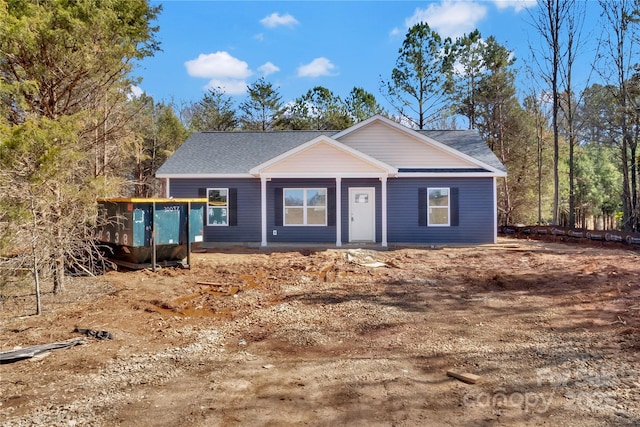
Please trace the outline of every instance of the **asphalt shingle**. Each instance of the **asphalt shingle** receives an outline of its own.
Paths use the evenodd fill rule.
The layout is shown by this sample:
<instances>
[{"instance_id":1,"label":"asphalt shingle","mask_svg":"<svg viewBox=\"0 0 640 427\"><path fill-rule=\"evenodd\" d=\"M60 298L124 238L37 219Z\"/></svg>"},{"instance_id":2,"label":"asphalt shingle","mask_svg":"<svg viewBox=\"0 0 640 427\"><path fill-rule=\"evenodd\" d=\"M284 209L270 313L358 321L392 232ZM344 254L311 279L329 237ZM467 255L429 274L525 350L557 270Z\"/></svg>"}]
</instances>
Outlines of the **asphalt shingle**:
<instances>
[{"instance_id":1,"label":"asphalt shingle","mask_svg":"<svg viewBox=\"0 0 640 427\"><path fill-rule=\"evenodd\" d=\"M268 132L203 132L192 134L157 171L157 176L183 174L246 174L252 168L284 153L321 135L331 137L339 131L272 131ZM457 130L422 130L417 132L457 150L499 170L506 172L506 169L480 136L475 131Z\"/></svg>"}]
</instances>

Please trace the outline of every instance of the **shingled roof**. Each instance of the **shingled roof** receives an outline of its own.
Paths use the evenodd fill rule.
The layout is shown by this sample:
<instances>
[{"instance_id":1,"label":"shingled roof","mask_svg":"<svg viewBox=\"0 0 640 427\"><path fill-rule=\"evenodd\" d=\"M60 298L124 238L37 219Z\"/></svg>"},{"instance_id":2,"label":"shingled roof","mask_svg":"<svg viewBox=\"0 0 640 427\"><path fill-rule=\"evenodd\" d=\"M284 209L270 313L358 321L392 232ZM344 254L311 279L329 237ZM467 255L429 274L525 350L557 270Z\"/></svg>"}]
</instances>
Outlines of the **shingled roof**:
<instances>
[{"instance_id":1,"label":"shingled roof","mask_svg":"<svg viewBox=\"0 0 640 427\"><path fill-rule=\"evenodd\" d=\"M156 176L160 178L181 175L219 174L224 175L245 175L254 167L276 157L321 135L332 137L341 131L278 131L256 132L235 131L229 132L202 132L192 134L158 170ZM502 172L506 172L506 169L482 139L475 131L461 130L422 130L417 132L476 159Z\"/></svg>"},{"instance_id":2,"label":"shingled roof","mask_svg":"<svg viewBox=\"0 0 640 427\"><path fill-rule=\"evenodd\" d=\"M157 176L180 174L248 174L250 169L284 153L321 135L332 136L337 131L281 131L253 132L203 132L192 134L157 171Z\"/></svg>"},{"instance_id":3,"label":"shingled roof","mask_svg":"<svg viewBox=\"0 0 640 427\"><path fill-rule=\"evenodd\" d=\"M428 137L444 144L454 149L470 156L478 160L503 172L507 172L506 168L500 161L476 131L472 130L421 130L417 132Z\"/></svg>"}]
</instances>

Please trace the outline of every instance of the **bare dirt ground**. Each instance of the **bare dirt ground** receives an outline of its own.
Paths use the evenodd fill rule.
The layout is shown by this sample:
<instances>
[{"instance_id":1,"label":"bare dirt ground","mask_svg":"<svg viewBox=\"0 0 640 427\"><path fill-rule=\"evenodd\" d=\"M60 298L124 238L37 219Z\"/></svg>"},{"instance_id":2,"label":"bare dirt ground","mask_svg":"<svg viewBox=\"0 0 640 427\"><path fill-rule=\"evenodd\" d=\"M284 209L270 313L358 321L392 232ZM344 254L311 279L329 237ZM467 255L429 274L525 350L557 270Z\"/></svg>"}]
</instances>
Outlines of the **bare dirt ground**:
<instances>
[{"instance_id":1,"label":"bare dirt ground","mask_svg":"<svg viewBox=\"0 0 640 427\"><path fill-rule=\"evenodd\" d=\"M98 278L72 278L63 296L44 295L42 316L33 316L35 301L31 291L6 282L2 288L0 343L3 351L73 338L75 327L110 331L115 339L104 341L87 338L86 344L38 357L0 366L0 423L5 426L277 426L281 425L348 426L589 426L640 425L640 255L630 250L535 241L501 239L500 245L427 249L405 248L383 252L360 250L286 251L263 252L234 247L221 252L193 254L191 270L112 272ZM481 375L480 381L471 385L445 375L449 369ZM365 266L374 260L386 266Z\"/></svg>"}]
</instances>

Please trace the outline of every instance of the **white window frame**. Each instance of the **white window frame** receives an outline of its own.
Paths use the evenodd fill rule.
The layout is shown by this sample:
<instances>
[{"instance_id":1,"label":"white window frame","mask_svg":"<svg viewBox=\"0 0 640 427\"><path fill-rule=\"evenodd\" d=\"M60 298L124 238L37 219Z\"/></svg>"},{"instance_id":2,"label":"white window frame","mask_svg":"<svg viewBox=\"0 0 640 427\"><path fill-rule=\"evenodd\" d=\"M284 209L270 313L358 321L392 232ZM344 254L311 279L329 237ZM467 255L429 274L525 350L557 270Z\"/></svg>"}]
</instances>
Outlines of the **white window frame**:
<instances>
[{"instance_id":1,"label":"white window frame","mask_svg":"<svg viewBox=\"0 0 640 427\"><path fill-rule=\"evenodd\" d=\"M298 227L302 226L307 227L323 227L328 225L328 192L327 188L292 188L283 188L283 195L282 199L283 207L282 216L283 214L283 220L282 222L283 226L292 227ZM307 224L307 214L308 208L312 208L312 206L307 206L307 191L321 190L324 191L325 196L324 213L324 224ZM303 206L286 206L286 193L288 190L295 191L303 191ZM303 224L287 224L286 219L287 209L302 209L303 213Z\"/></svg>"},{"instance_id":2,"label":"white window frame","mask_svg":"<svg viewBox=\"0 0 640 427\"><path fill-rule=\"evenodd\" d=\"M229 188L223 188L215 187L213 188L207 188L206 192L207 202L207 209L206 213L207 219L207 226L229 226ZM226 191L226 206L209 206L209 197L210 191L216 191L214 190L221 191ZM210 217L209 213L210 209L226 209L226 223L220 224L210 223Z\"/></svg>"},{"instance_id":3,"label":"white window frame","mask_svg":"<svg viewBox=\"0 0 640 427\"><path fill-rule=\"evenodd\" d=\"M451 189L448 187L435 187L431 188L427 188L427 225L431 227L450 227L451 221ZM446 206L430 206L430 193L437 190L441 191L446 190L447 192L447 200L448 202ZM447 215L447 223L445 224L431 223L431 209L446 209Z\"/></svg>"}]
</instances>

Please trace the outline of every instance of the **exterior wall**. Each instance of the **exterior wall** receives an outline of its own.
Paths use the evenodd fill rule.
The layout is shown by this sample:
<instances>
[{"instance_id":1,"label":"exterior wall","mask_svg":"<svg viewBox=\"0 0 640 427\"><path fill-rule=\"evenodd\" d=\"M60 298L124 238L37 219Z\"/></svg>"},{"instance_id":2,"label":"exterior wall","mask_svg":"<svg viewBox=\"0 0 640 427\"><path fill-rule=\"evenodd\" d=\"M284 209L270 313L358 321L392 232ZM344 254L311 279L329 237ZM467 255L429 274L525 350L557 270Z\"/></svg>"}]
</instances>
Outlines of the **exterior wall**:
<instances>
[{"instance_id":1,"label":"exterior wall","mask_svg":"<svg viewBox=\"0 0 640 427\"><path fill-rule=\"evenodd\" d=\"M331 243L335 243L336 239L336 229L335 225L321 226L292 226L276 225L275 218L275 188L325 188L335 190L335 179L274 179L267 183L267 243ZM258 197L258 213L260 211ZM274 229L278 235L273 235Z\"/></svg>"},{"instance_id":2,"label":"exterior wall","mask_svg":"<svg viewBox=\"0 0 640 427\"><path fill-rule=\"evenodd\" d=\"M378 244L382 241L382 225L381 221L382 207L382 198L381 181L378 179L343 179L341 185L341 216L342 226L341 239L343 243L347 244L349 241L349 228L350 224L349 209L349 188L358 187L371 187L375 188L375 214L376 226L375 239Z\"/></svg>"},{"instance_id":3,"label":"exterior wall","mask_svg":"<svg viewBox=\"0 0 640 427\"><path fill-rule=\"evenodd\" d=\"M199 197L199 188L237 188L237 226L206 226L206 211L204 221L204 242L260 243L261 237L260 179L170 179L170 197Z\"/></svg>"},{"instance_id":4,"label":"exterior wall","mask_svg":"<svg viewBox=\"0 0 640 427\"><path fill-rule=\"evenodd\" d=\"M339 141L370 156L395 167L440 168L463 167L476 167L478 166L456 157L449 153L427 144L388 126L382 123L374 123L340 138Z\"/></svg>"},{"instance_id":5,"label":"exterior wall","mask_svg":"<svg viewBox=\"0 0 640 427\"><path fill-rule=\"evenodd\" d=\"M493 179L489 178L397 178L388 180L388 242L393 243L470 243L494 243L494 220ZM419 226L418 188L441 187L458 188L459 220L459 226L439 227Z\"/></svg>"},{"instance_id":6,"label":"exterior wall","mask_svg":"<svg viewBox=\"0 0 640 427\"><path fill-rule=\"evenodd\" d=\"M387 191L388 213L388 240L389 244L400 243L428 244L435 243L492 243L494 239L493 178L389 178ZM260 179L170 179L170 197L191 198L199 196L199 189L216 187L237 189L237 226L204 226L204 242L261 243ZM335 179L274 179L267 183L267 243L336 243L336 225L318 226L291 226L275 225L275 188L325 188L335 192ZM441 187L458 188L459 225L446 227L419 226L418 188ZM349 187L374 187L376 198L376 242L380 243L382 239L381 213L382 209L382 192L380 179L343 179L341 183L341 219L342 231L341 241L347 245L349 240Z\"/></svg>"},{"instance_id":7,"label":"exterior wall","mask_svg":"<svg viewBox=\"0 0 640 427\"><path fill-rule=\"evenodd\" d=\"M263 169L262 173L338 173L346 171L352 172L375 173L386 172L382 168L368 163L357 157L326 142L321 142Z\"/></svg>"}]
</instances>

